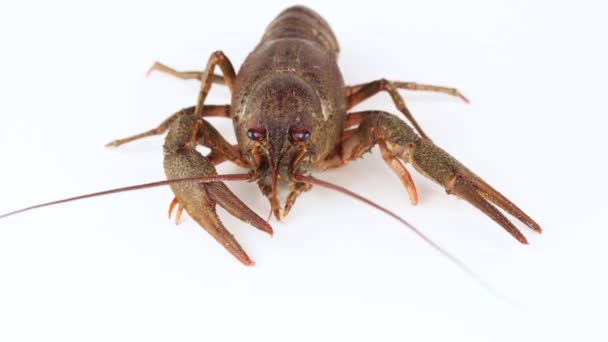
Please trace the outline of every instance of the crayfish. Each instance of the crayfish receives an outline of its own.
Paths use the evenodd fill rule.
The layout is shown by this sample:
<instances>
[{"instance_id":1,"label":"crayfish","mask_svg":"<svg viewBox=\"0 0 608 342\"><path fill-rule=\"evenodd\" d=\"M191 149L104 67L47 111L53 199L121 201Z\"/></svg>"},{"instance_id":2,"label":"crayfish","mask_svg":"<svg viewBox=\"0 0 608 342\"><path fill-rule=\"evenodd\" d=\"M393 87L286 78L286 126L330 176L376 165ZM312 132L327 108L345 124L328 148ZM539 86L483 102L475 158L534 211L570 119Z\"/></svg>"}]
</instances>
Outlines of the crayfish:
<instances>
[{"instance_id":1,"label":"crayfish","mask_svg":"<svg viewBox=\"0 0 608 342\"><path fill-rule=\"evenodd\" d=\"M541 232L541 227L513 203L434 143L416 121L398 90L439 92L467 100L456 88L380 79L368 83L346 86L337 63L339 48L334 34L325 20L308 8L296 6L285 10L268 26L261 40L237 72L226 55L220 51L211 54L204 71L178 71L158 62L150 69L188 80L200 80L201 86L196 105L177 111L155 128L127 138L115 140L107 145L114 147L149 136L166 134L164 146L164 169L168 180L101 192L38 205L0 216L4 217L30 209L100 195L161 185L170 185L175 197L169 208L170 214L175 208L178 218L184 210L228 251L245 265L253 265L253 261L224 226L215 211L218 204L232 215L269 234L274 233L269 223L253 211L230 191L223 181L244 180L256 182L261 192L270 202L271 213L279 220L287 216L299 195L317 185L340 191L374 206L407 223L389 211L362 197L343 188L312 177L312 173L340 167L359 158L377 145L385 162L401 180L413 205L419 201L416 188L404 163L409 163L416 170L445 188L448 193L464 199L494 220L521 243L527 243L526 237L497 209L502 209L537 232ZM388 93L397 108L411 125L392 113L376 110L353 112L352 108L381 91ZM233 121L237 145L232 145L207 121L207 117L223 117ZM206 105L207 95L213 85L226 86L231 93L231 105ZM224 162L231 162L251 171L243 174L217 175L215 166ZM196 150L199 144L211 150L205 157ZM283 205L279 197L282 192L286 194ZM439 247L427 239L436 248L445 254Z\"/></svg>"}]
</instances>

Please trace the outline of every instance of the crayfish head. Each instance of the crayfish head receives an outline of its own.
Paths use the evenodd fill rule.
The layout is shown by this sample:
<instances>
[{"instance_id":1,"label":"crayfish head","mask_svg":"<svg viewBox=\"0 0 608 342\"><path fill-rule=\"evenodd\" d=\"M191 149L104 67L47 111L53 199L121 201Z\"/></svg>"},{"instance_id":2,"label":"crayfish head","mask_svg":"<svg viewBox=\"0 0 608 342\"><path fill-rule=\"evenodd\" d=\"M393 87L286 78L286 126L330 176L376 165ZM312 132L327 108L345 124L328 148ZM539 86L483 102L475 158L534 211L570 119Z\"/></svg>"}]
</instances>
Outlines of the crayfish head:
<instances>
[{"instance_id":1,"label":"crayfish head","mask_svg":"<svg viewBox=\"0 0 608 342\"><path fill-rule=\"evenodd\" d=\"M260 188L271 204L273 214L278 220L283 216L279 199L279 191L284 188L298 189L293 174L305 174L309 173L312 158L314 154L316 137L314 131L316 118L321 111L321 103L313 89L303 79L291 74L280 74L267 80L261 82L255 89L246 106L246 111L235 126L236 134L244 156L248 159L251 167L255 171Z\"/></svg>"}]
</instances>

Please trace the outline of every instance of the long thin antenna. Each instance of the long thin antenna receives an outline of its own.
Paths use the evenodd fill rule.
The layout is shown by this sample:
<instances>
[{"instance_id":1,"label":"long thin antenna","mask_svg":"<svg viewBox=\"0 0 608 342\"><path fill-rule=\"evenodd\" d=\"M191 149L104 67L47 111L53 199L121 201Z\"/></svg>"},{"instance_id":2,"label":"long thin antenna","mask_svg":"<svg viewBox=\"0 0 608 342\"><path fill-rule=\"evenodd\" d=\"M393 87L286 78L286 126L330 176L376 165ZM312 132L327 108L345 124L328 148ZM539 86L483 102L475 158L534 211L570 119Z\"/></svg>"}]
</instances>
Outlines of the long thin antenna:
<instances>
[{"instance_id":1,"label":"long thin antenna","mask_svg":"<svg viewBox=\"0 0 608 342\"><path fill-rule=\"evenodd\" d=\"M235 181L252 180L252 173L245 173L243 174L236 174L216 175L204 177L195 177L167 180L148 183L125 187L118 188L92 193L77 196L58 200L35 205L24 208L0 215L0 219L35 209L90 198L108 195L118 193L138 190L162 186L178 183L189 182L194 182L205 183L225 181Z\"/></svg>"},{"instance_id":2,"label":"long thin antenna","mask_svg":"<svg viewBox=\"0 0 608 342\"><path fill-rule=\"evenodd\" d=\"M413 225L393 212L368 199L341 186L318 179L313 177L300 175L294 175L294 178L299 181L315 185L336 191L356 199L381 211L392 217L406 226L420 238L437 251L449 260L470 277L482 287L494 296L519 308L524 311L530 312L530 310L524 306L515 302L501 294L479 276L462 262L428 237Z\"/></svg>"}]
</instances>

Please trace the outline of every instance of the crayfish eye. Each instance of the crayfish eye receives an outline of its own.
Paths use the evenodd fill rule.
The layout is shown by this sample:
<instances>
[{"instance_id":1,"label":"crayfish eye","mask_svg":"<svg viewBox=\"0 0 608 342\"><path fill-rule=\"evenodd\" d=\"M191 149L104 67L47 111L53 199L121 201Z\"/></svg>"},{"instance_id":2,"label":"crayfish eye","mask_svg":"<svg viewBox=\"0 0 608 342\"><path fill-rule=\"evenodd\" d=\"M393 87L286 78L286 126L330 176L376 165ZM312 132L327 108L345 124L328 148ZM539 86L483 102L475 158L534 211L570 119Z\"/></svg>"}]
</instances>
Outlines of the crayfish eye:
<instances>
[{"instance_id":1,"label":"crayfish eye","mask_svg":"<svg viewBox=\"0 0 608 342\"><path fill-rule=\"evenodd\" d=\"M305 142L309 139L311 135L310 131L306 129L301 129L303 130L293 130L291 133L291 137L293 141L298 142Z\"/></svg>"},{"instance_id":2,"label":"crayfish eye","mask_svg":"<svg viewBox=\"0 0 608 342\"><path fill-rule=\"evenodd\" d=\"M262 140L266 137L266 129L262 128L252 128L248 129L247 134L248 138L254 141L258 141L258 142Z\"/></svg>"}]
</instances>

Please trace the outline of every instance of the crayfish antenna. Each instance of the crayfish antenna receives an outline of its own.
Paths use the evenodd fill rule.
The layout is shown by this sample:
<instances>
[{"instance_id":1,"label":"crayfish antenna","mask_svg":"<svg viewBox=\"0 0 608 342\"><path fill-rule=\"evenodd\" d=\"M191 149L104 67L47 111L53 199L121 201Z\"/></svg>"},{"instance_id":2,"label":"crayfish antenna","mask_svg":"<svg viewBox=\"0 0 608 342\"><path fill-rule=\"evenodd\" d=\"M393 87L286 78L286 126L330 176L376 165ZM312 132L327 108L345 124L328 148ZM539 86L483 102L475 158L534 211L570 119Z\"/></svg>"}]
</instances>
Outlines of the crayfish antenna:
<instances>
[{"instance_id":1,"label":"crayfish antenna","mask_svg":"<svg viewBox=\"0 0 608 342\"><path fill-rule=\"evenodd\" d=\"M321 180L313 177L300 175L295 174L294 178L298 181L315 185L335 191L358 200L379 210L392 217L407 227L430 246L454 264L471 278L479 285L495 297L511 304L519 308L520 310L529 312L530 310L523 305L519 303L514 302L497 291L488 283L464 263L428 237L420 230L410 223L395 213L384 207L352 191L338 185Z\"/></svg>"},{"instance_id":2,"label":"crayfish antenna","mask_svg":"<svg viewBox=\"0 0 608 342\"><path fill-rule=\"evenodd\" d=\"M53 201L39 204L20 209L0 215L0 219L1 219L28 211L40 208L47 207L80 200L108 195L117 193L133 191L162 186L179 183L191 182L208 183L227 181L252 181L252 173L245 173L243 174L234 174L218 175L202 177L196 177L184 178L160 181L124 187L111 189L77 196Z\"/></svg>"}]
</instances>

